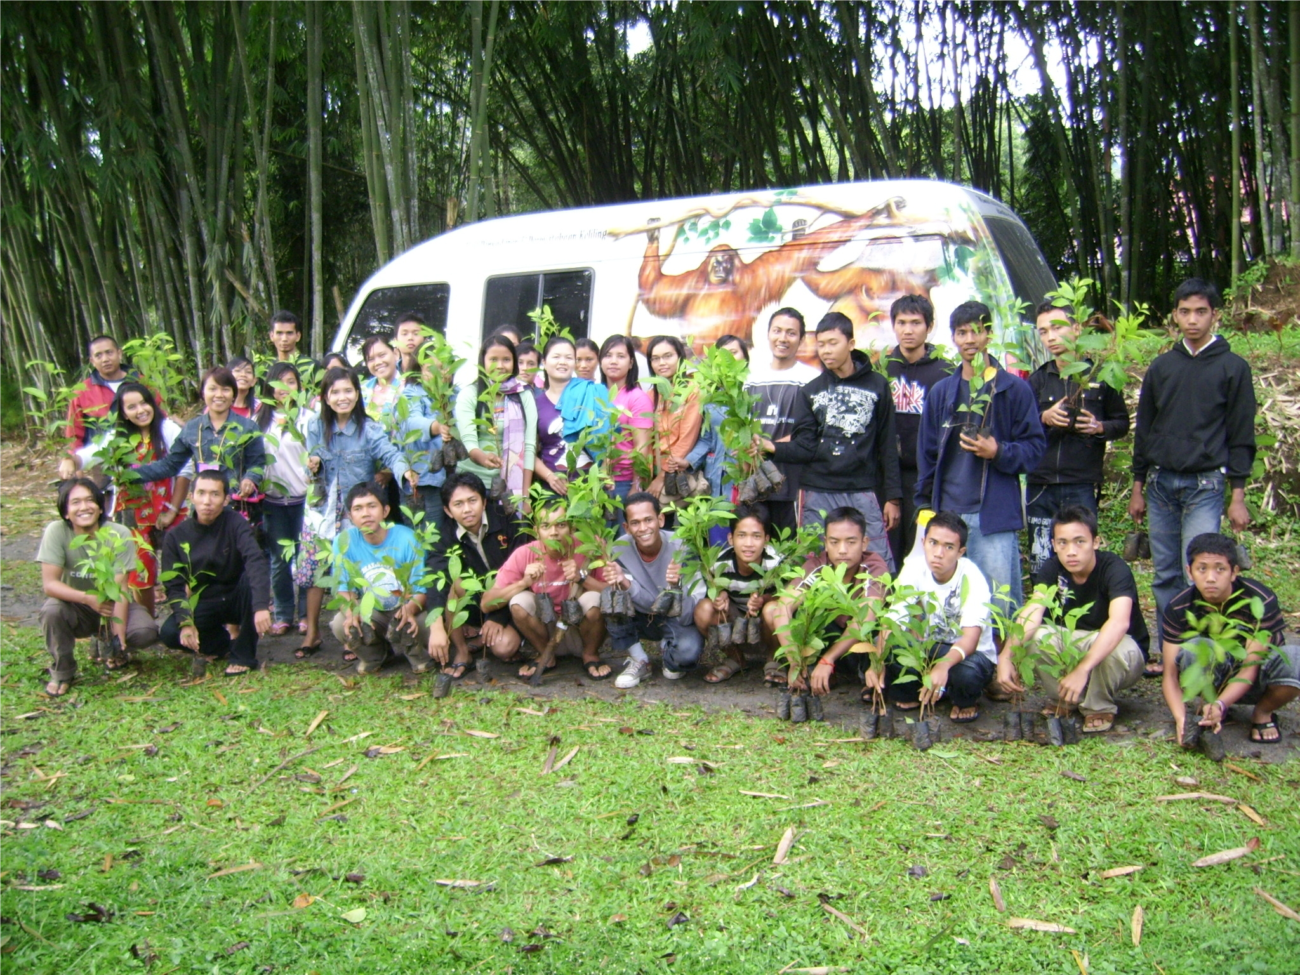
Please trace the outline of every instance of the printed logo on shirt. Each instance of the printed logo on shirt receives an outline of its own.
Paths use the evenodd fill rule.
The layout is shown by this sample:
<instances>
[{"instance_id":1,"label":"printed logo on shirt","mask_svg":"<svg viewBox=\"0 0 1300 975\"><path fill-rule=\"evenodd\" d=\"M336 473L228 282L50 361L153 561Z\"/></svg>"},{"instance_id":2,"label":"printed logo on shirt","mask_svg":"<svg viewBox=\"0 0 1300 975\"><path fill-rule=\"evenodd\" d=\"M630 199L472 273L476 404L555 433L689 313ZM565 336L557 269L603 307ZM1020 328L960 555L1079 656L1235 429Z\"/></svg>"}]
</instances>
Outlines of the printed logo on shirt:
<instances>
[{"instance_id":1,"label":"printed logo on shirt","mask_svg":"<svg viewBox=\"0 0 1300 975\"><path fill-rule=\"evenodd\" d=\"M385 611L395 610L401 603L400 597L392 594L400 588L393 567L383 562L372 562L359 568L367 582L368 588L375 595L378 608Z\"/></svg>"},{"instance_id":2,"label":"printed logo on shirt","mask_svg":"<svg viewBox=\"0 0 1300 975\"><path fill-rule=\"evenodd\" d=\"M890 381L892 395L896 412L910 414L922 415L927 387L918 382L910 380L905 377L899 377Z\"/></svg>"},{"instance_id":3,"label":"printed logo on shirt","mask_svg":"<svg viewBox=\"0 0 1300 975\"><path fill-rule=\"evenodd\" d=\"M836 429L842 437L852 437L865 433L873 418L878 395L870 391L848 386L839 386L816 394L812 398L812 406L815 412L822 416L825 427Z\"/></svg>"},{"instance_id":4,"label":"printed logo on shirt","mask_svg":"<svg viewBox=\"0 0 1300 975\"><path fill-rule=\"evenodd\" d=\"M962 593L965 588L965 578L962 586L951 589L944 598L942 605L930 615L928 627L931 639L937 642L954 643L961 637L961 625Z\"/></svg>"}]
</instances>

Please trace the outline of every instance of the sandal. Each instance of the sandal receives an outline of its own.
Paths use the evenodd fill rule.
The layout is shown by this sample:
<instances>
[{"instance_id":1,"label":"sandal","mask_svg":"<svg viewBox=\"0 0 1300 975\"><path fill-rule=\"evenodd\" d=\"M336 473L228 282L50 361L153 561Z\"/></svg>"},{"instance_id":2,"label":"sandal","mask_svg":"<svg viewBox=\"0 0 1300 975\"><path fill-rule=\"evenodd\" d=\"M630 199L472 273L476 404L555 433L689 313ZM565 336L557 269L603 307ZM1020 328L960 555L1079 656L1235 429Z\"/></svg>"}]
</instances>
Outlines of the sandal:
<instances>
[{"instance_id":1,"label":"sandal","mask_svg":"<svg viewBox=\"0 0 1300 975\"><path fill-rule=\"evenodd\" d=\"M452 679L457 680L463 677L469 667L469 661L456 662L449 665L442 672Z\"/></svg>"},{"instance_id":2,"label":"sandal","mask_svg":"<svg viewBox=\"0 0 1300 975\"><path fill-rule=\"evenodd\" d=\"M50 680L45 686L45 693L51 697L59 697L67 694L70 689L72 681L62 681Z\"/></svg>"},{"instance_id":3,"label":"sandal","mask_svg":"<svg viewBox=\"0 0 1300 975\"><path fill-rule=\"evenodd\" d=\"M518 676L526 679L532 677L536 671L536 661L524 663L518 671ZM553 660L550 665L546 667L544 672L548 672L552 670L557 666L557 662ZM526 668L529 673L523 673Z\"/></svg>"},{"instance_id":4,"label":"sandal","mask_svg":"<svg viewBox=\"0 0 1300 975\"><path fill-rule=\"evenodd\" d=\"M269 636L277 637L282 636L289 632L291 628L291 624L287 622L278 622L273 624L268 632Z\"/></svg>"},{"instance_id":5,"label":"sandal","mask_svg":"<svg viewBox=\"0 0 1300 975\"><path fill-rule=\"evenodd\" d=\"M1163 663L1158 661L1149 661L1145 666L1143 672L1142 677L1146 679L1151 679L1163 677Z\"/></svg>"},{"instance_id":6,"label":"sandal","mask_svg":"<svg viewBox=\"0 0 1300 975\"><path fill-rule=\"evenodd\" d=\"M591 679L596 680L604 680L611 676L612 672L612 667L601 659L598 658L590 661L584 661L583 665ZM594 672L602 668L605 668L605 673L601 674Z\"/></svg>"},{"instance_id":7,"label":"sandal","mask_svg":"<svg viewBox=\"0 0 1300 975\"><path fill-rule=\"evenodd\" d=\"M307 632L307 620L300 620L297 624L298 632L305 635Z\"/></svg>"},{"instance_id":8,"label":"sandal","mask_svg":"<svg viewBox=\"0 0 1300 975\"><path fill-rule=\"evenodd\" d=\"M357 654L353 651L345 648L342 658L343 662L348 663L355 662L358 658Z\"/></svg>"},{"instance_id":9,"label":"sandal","mask_svg":"<svg viewBox=\"0 0 1300 975\"><path fill-rule=\"evenodd\" d=\"M724 682L743 670L743 664L729 657L709 671L703 679L707 682L713 684Z\"/></svg>"},{"instance_id":10,"label":"sandal","mask_svg":"<svg viewBox=\"0 0 1300 975\"><path fill-rule=\"evenodd\" d=\"M894 706L901 711L909 711L918 709L920 706L920 701L915 701L911 702L895 702Z\"/></svg>"},{"instance_id":11,"label":"sandal","mask_svg":"<svg viewBox=\"0 0 1300 975\"><path fill-rule=\"evenodd\" d=\"M242 675L251 672L253 668L246 665L232 663L227 666L224 671L224 675L228 677L233 677Z\"/></svg>"},{"instance_id":12,"label":"sandal","mask_svg":"<svg viewBox=\"0 0 1300 975\"><path fill-rule=\"evenodd\" d=\"M980 716L980 710L976 705L969 708L961 708L954 705L950 712L950 719L955 723L961 724L975 722ZM959 712L964 710L973 710L974 713L966 717L958 716Z\"/></svg>"},{"instance_id":13,"label":"sandal","mask_svg":"<svg viewBox=\"0 0 1300 975\"><path fill-rule=\"evenodd\" d=\"M318 639L315 643L308 645L303 645L296 649L294 654L297 659L305 659L313 655L321 649L323 644L322 640Z\"/></svg>"},{"instance_id":14,"label":"sandal","mask_svg":"<svg viewBox=\"0 0 1300 975\"><path fill-rule=\"evenodd\" d=\"M776 687L785 686L787 682L785 667L780 663L775 660L770 660L764 665L763 672L763 680L766 685Z\"/></svg>"},{"instance_id":15,"label":"sandal","mask_svg":"<svg viewBox=\"0 0 1300 975\"><path fill-rule=\"evenodd\" d=\"M103 664L106 670L111 671L119 670L127 666L131 661L129 657L112 657L103 659Z\"/></svg>"},{"instance_id":16,"label":"sandal","mask_svg":"<svg viewBox=\"0 0 1300 975\"><path fill-rule=\"evenodd\" d=\"M1102 734L1110 731L1115 724L1115 715L1108 713L1097 713L1089 715L1085 715L1082 730L1084 734Z\"/></svg>"},{"instance_id":17,"label":"sandal","mask_svg":"<svg viewBox=\"0 0 1300 975\"><path fill-rule=\"evenodd\" d=\"M1254 743L1267 744L1278 744L1282 737L1275 717L1268 721L1260 723L1251 722L1250 741ZM1264 732L1271 729L1277 736L1269 738L1263 737Z\"/></svg>"}]
</instances>

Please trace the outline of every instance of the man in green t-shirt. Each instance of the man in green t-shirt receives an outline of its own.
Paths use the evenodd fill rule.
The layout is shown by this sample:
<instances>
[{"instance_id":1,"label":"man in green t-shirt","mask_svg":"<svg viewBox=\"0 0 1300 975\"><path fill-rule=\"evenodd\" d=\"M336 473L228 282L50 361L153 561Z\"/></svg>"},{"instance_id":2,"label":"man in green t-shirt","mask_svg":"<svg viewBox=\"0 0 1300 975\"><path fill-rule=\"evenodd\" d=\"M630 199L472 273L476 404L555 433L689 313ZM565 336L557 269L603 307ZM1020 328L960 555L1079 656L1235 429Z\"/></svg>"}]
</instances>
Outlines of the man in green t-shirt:
<instances>
[{"instance_id":1,"label":"man in green t-shirt","mask_svg":"<svg viewBox=\"0 0 1300 975\"><path fill-rule=\"evenodd\" d=\"M92 655L98 655L110 670L127 665L130 651L150 646L157 638L157 625L142 605L123 599L115 602L104 600L92 592L96 582L85 564L89 555L85 541L105 533L122 537L116 560L116 581L125 593L126 575L136 563L136 546L129 528L104 521L103 495L93 481L84 477L64 482L57 497L60 519L47 524L35 560L41 564L43 589L47 598L39 613L47 649L54 658L46 691L51 697L65 694L76 675L75 640L98 635L104 619L111 620L112 638L105 647L97 640L92 646Z\"/></svg>"}]
</instances>

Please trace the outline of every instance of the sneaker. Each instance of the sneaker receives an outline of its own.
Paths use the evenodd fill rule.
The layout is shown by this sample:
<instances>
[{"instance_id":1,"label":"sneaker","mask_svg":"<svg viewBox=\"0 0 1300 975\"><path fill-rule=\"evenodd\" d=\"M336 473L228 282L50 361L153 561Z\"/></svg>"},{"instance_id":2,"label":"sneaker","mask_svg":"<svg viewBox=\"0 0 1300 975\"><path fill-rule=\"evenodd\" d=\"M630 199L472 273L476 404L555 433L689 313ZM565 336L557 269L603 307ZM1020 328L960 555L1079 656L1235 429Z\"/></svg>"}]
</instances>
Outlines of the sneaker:
<instances>
[{"instance_id":1,"label":"sneaker","mask_svg":"<svg viewBox=\"0 0 1300 975\"><path fill-rule=\"evenodd\" d=\"M672 680L678 680L685 676L686 671L675 671L671 670L666 667L662 667L662 674L665 679Z\"/></svg>"},{"instance_id":2,"label":"sneaker","mask_svg":"<svg viewBox=\"0 0 1300 975\"><path fill-rule=\"evenodd\" d=\"M634 658L629 658L624 670L615 680L615 687L622 689L628 689L637 687L643 678L649 676L650 670L648 662L642 662Z\"/></svg>"}]
</instances>

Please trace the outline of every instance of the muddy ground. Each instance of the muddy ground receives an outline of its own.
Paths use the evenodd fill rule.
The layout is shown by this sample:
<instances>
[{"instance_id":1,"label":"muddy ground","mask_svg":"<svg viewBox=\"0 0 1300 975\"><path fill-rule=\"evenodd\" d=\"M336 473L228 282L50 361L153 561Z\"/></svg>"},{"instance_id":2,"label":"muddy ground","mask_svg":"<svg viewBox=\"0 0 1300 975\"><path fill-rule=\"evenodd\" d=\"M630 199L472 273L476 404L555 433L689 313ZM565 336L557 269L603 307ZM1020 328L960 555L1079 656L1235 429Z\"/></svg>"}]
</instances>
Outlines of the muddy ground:
<instances>
[{"instance_id":1,"label":"muddy ground","mask_svg":"<svg viewBox=\"0 0 1300 975\"><path fill-rule=\"evenodd\" d=\"M574 657L563 657L538 688L517 677L517 667L490 660L487 680L481 680L474 669L454 685L453 694L476 693L485 690L505 690L540 700L594 697L613 701L625 696L647 702L734 709L775 723L775 691L762 683L761 661L751 656L745 671L719 686L704 682L704 667L675 682L661 678L656 661L655 675L630 692L615 689L612 679L591 680ZM1140 739L1163 741L1173 738L1173 724L1162 698L1158 680L1145 680L1122 697L1120 714L1113 729L1101 737L1112 742L1130 744ZM1288 760L1300 750L1300 709L1295 702L1278 714L1282 743L1264 747L1247 739L1250 707L1233 708L1223 736L1228 753L1273 762ZM294 650L302 640L296 631L279 638L263 638L258 657L272 666L315 667L344 676L355 674L355 664L343 662L341 646L323 626L324 648L307 661L295 660ZM947 719L947 706L939 709L944 738L1000 742L1004 716L1010 705L982 699L980 717L975 723L958 725ZM34 626L41 600L32 575L14 585L7 578L0 586L0 617L15 625ZM826 721L849 736L857 735L860 685L849 674L841 674L825 703ZM34 535L6 536L0 544L0 557L8 566L33 558L38 540ZM21 692L38 696L46 677L44 655L36 655L19 672ZM433 684L433 675L414 676L404 660L388 663L379 678L401 674L408 683ZM149 668L151 660L174 654L160 645L140 655L132 669ZM622 668L622 655L606 654L616 673ZM86 668L82 680L87 683L106 679ZM1030 698L1030 706L1041 706L1042 701Z\"/></svg>"}]
</instances>

